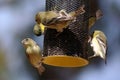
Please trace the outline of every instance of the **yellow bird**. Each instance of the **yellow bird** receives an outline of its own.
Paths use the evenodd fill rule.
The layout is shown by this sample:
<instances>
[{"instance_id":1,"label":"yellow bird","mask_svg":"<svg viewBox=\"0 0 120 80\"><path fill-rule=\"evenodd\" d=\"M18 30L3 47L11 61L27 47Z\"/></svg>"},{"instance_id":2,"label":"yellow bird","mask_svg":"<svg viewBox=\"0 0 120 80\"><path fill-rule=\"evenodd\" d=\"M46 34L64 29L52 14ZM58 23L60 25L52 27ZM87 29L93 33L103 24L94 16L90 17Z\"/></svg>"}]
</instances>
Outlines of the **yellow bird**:
<instances>
[{"instance_id":1,"label":"yellow bird","mask_svg":"<svg viewBox=\"0 0 120 80\"><path fill-rule=\"evenodd\" d=\"M90 18L89 19L89 29L94 25L96 21L100 19L103 15L101 10L97 10L96 13L96 15Z\"/></svg>"},{"instance_id":2,"label":"yellow bird","mask_svg":"<svg viewBox=\"0 0 120 80\"><path fill-rule=\"evenodd\" d=\"M101 10L100 9L96 11L96 15L95 16L91 16L87 19L86 18L83 22L84 24L87 20L88 21L88 27L90 31L91 27L93 27L93 26L97 20L99 20L103 15Z\"/></svg>"},{"instance_id":3,"label":"yellow bird","mask_svg":"<svg viewBox=\"0 0 120 80\"><path fill-rule=\"evenodd\" d=\"M43 71L44 73L45 69L42 64L42 60L43 60L42 54L40 48L35 41L30 38L24 38L26 39L22 40L22 43L24 47L26 50L26 54L30 62L34 67L38 69L38 70L41 75Z\"/></svg>"},{"instance_id":4,"label":"yellow bird","mask_svg":"<svg viewBox=\"0 0 120 80\"><path fill-rule=\"evenodd\" d=\"M92 58L98 56L102 58L104 61L105 59L105 63L106 63L106 59L107 45L107 39L105 35L102 31L98 30L95 30L93 33L92 37L93 35L93 37L90 42L90 45L93 49L94 55L89 57L90 58Z\"/></svg>"},{"instance_id":5,"label":"yellow bird","mask_svg":"<svg viewBox=\"0 0 120 80\"><path fill-rule=\"evenodd\" d=\"M59 32L63 32L63 29L68 27L68 26L70 23L75 21L76 20L76 16L80 15L81 14L85 13L85 10L83 8L86 6L84 5L80 6L80 8L78 10L70 12L71 13L68 13L63 9L59 11L53 11L41 12L37 13L35 19L38 24L43 23L41 24L45 25L45 27L53 29L56 29L58 33Z\"/></svg>"}]
</instances>

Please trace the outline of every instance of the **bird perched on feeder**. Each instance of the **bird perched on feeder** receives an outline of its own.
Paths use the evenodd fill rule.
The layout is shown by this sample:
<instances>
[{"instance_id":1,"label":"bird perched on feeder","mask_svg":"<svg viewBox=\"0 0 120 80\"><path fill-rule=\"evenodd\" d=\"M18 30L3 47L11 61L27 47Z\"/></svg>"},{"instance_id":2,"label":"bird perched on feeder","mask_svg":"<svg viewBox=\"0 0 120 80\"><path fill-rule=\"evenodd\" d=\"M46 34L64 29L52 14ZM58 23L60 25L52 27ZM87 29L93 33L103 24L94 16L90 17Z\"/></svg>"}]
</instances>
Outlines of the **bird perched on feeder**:
<instances>
[{"instance_id":1,"label":"bird perched on feeder","mask_svg":"<svg viewBox=\"0 0 120 80\"><path fill-rule=\"evenodd\" d=\"M106 63L106 59L107 45L107 40L105 35L102 31L98 30L96 30L93 32L92 39L90 41L90 45L93 49L94 55L89 57L90 58L92 58L98 56L105 60L105 64Z\"/></svg>"},{"instance_id":2,"label":"bird perched on feeder","mask_svg":"<svg viewBox=\"0 0 120 80\"><path fill-rule=\"evenodd\" d=\"M40 48L35 41L30 38L24 38L26 39L22 40L22 43L24 47L26 50L26 54L30 62L34 67L38 69L38 70L41 75L43 71L44 73L45 69L42 64L43 57L42 56Z\"/></svg>"},{"instance_id":3,"label":"bird perched on feeder","mask_svg":"<svg viewBox=\"0 0 120 80\"><path fill-rule=\"evenodd\" d=\"M44 34L45 30L45 26L41 23L40 24L36 23L34 26L34 27L33 31L36 36L42 36L40 35Z\"/></svg>"},{"instance_id":4,"label":"bird perched on feeder","mask_svg":"<svg viewBox=\"0 0 120 80\"><path fill-rule=\"evenodd\" d=\"M99 9L98 9L95 14L95 15L90 16L89 18L84 20L83 23L87 21L88 21L88 27L90 31L91 27L93 27L93 26L97 20L99 20L103 15L102 11Z\"/></svg>"},{"instance_id":5,"label":"bird perched on feeder","mask_svg":"<svg viewBox=\"0 0 120 80\"><path fill-rule=\"evenodd\" d=\"M103 15L101 10L100 9L96 11L96 15L95 16L91 16L89 19L89 29L94 25L96 21L100 19Z\"/></svg>"},{"instance_id":6,"label":"bird perched on feeder","mask_svg":"<svg viewBox=\"0 0 120 80\"><path fill-rule=\"evenodd\" d=\"M66 28L67 28L67 27L71 22L75 21L77 15L78 16L80 14L86 13L85 12L85 10L83 8L86 6L84 5L80 6L80 8L78 10L68 13L63 9L59 11L51 11L41 12L37 13L35 19L38 24L43 23L41 24L45 25L45 27L53 29L56 29L58 33L59 32L63 32L63 29Z\"/></svg>"}]
</instances>

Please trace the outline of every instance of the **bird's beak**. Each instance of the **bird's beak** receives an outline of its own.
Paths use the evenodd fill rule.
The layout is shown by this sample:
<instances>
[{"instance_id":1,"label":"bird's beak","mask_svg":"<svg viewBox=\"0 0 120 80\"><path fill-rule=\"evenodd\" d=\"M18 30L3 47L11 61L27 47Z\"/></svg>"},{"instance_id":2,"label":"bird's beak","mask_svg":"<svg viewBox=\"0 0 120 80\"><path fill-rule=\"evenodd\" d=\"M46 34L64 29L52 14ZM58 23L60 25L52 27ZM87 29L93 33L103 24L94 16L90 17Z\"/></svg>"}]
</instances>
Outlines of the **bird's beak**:
<instances>
[{"instance_id":1,"label":"bird's beak","mask_svg":"<svg viewBox=\"0 0 120 80\"><path fill-rule=\"evenodd\" d=\"M22 40L21 43L24 44L24 40Z\"/></svg>"}]
</instances>

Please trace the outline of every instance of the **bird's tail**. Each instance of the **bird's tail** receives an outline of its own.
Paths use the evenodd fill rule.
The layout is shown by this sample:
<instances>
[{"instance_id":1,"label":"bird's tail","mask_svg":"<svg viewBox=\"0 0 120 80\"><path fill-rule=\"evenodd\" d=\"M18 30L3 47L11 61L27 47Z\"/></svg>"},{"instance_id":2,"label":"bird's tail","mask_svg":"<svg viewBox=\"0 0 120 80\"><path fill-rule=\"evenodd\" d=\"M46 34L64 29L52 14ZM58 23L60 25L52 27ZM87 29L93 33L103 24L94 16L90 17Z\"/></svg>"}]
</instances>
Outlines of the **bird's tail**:
<instances>
[{"instance_id":1,"label":"bird's tail","mask_svg":"<svg viewBox=\"0 0 120 80\"><path fill-rule=\"evenodd\" d=\"M106 65L107 65L107 59L106 56L104 60Z\"/></svg>"},{"instance_id":2,"label":"bird's tail","mask_svg":"<svg viewBox=\"0 0 120 80\"><path fill-rule=\"evenodd\" d=\"M37 68L40 75L43 75L41 74L45 71L45 67L41 64L43 63L41 63L38 68Z\"/></svg>"}]
</instances>

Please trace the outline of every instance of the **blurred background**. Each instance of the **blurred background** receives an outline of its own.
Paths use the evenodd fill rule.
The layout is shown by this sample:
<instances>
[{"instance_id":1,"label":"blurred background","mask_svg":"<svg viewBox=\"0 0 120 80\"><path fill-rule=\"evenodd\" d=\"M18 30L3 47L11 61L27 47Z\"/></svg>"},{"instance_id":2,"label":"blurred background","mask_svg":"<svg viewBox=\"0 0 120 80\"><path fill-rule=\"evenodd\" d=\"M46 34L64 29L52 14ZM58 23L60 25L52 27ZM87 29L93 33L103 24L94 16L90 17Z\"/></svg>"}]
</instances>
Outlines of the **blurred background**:
<instances>
[{"instance_id":1,"label":"blurred background","mask_svg":"<svg viewBox=\"0 0 120 80\"><path fill-rule=\"evenodd\" d=\"M43 36L39 37L37 37L34 35L33 34L33 27L35 23L35 22L34 18L36 13L40 11L44 11L45 7L45 0L0 0L0 80L40 80L41 77L39 75L36 69L33 68L27 59L25 53L25 51L21 43L21 40L27 37L33 38L40 46L41 48L43 45ZM99 2L104 15L99 21L97 21L92 30L97 29L101 30L106 34L108 42L108 46L107 65L104 64L104 61L96 62L96 60L95 59L91 60L90 64L80 70L79 74L76 75L73 80L119 80L120 78L120 70L119 72L120 66L120 40L120 14L120 0L100 0Z\"/></svg>"}]
</instances>

